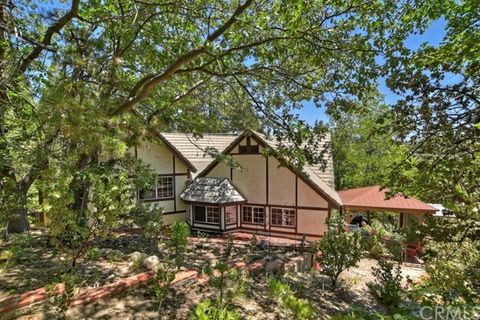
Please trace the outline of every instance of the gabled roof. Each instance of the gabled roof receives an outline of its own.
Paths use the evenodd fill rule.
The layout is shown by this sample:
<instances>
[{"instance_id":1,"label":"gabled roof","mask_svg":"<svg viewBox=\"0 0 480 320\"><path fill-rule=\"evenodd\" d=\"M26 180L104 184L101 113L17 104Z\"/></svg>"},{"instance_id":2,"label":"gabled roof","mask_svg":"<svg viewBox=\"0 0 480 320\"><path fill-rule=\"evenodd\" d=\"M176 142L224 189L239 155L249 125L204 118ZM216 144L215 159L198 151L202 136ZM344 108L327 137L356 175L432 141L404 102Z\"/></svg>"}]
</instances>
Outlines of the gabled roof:
<instances>
[{"instance_id":1,"label":"gabled roof","mask_svg":"<svg viewBox=\"0 0 480 320\"><path fill-rule=\"evenodd\" d=\"M303 180L318 192L323 195L339 207L342 206L342 202L338 194L334 189L334 187L325 182L319 174L321 170L319 167L317 171L316 166L305 165L299 175ZM226 147L222 153L227 154L247 136L252 136L258 140L262 144L275 152L278 145L276 141L269 140L262 134L248 130L235 139ZM199 176L205 176L219 161L215 160L207 166L203 171L199 173ZM333 181L333 169L328 173L332 176L328 180ZM295 172L293 168L286 163L286 164L291 170ZM327 161L328 162L332 162L331 155ZM329 166L333 168L333 163Z\"/></svg>"},{"instance_id":2,"label":"gabled roof","mask_svg":"<svg viewBox=\"0 0 480 320\"><path fill-rule=\"evenodd\" d=\"M351 209L387 211L392 211L410 213L435 213L436 209L429 205L419 200L412 197L405 197L401 194L397 194L390 199L386 199L387 193L390 191L386 188L383 189L379 186L370 186L368 187L364 187L341 191L339 191L339 194L345 207Z\"/></svg>"},{"instance_id":3,"label":"gabled roof","mask_svg":"<svg viewBox=\"0 0 480 320\"><path fill-rule=\"evenodd\" d=\"M186 188L180 196L181 199L187 202L219 204L236 203L247 202L246 198L239 192L227 178L211 177L197 177Z\"/></svg>"},{"instance_id":4,"label":"gabled roof","mask_svg":"<svg viewBox=\"0 0 480 320\"><path fill-rule=\"evenodd\" d=\"M216 148L220 152L226 148L230 143L238 137L238 134L205 134L201 137L194 137L193 134L181 133L160 133L159 136L170 148L174 149L176 154L187 164L193 172L200 172L214 160L210 155L203 152L207 148Z\"/></svg>"}]
</instances>

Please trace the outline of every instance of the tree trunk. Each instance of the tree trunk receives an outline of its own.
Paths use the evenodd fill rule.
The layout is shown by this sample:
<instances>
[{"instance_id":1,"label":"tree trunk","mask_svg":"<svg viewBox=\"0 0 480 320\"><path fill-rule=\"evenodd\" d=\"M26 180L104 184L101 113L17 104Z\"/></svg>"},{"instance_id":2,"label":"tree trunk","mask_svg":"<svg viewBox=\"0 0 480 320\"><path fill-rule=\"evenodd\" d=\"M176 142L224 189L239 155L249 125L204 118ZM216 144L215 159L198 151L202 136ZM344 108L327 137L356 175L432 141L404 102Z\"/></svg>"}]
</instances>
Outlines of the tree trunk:
<instances>
[{"instance_id":1,"label":"tree trunk","mask_svg":"<svg viewBox=\"0 0 480 320\"><path fill-rule=\"evenodd\" d=\"M30 228L28 218L28 212L27 208L23 207L18 210L18 211L14 216L9 222L8 225L8 232L13 233L20 233L27 232Z\"/></svg>"}]
</instances>

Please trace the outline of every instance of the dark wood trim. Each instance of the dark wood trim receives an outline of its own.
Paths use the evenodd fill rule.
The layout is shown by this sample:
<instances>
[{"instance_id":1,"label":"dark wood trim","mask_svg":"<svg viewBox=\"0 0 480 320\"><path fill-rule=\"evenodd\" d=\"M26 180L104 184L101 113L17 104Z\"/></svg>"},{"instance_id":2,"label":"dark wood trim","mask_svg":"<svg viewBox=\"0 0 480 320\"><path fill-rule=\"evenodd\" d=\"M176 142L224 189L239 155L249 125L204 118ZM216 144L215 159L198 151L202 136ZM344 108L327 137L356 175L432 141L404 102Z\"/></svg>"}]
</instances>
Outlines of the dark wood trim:
<instances>
[{"instance_id":1,"label":"dark wood trim","mask_svg":"<svg viewBox=\"0 0 480 320\"><path fill-rule=\"evenodd\" d=\"M340 206L334 203L333 199L317 186L312 183L302 174L295 171L293 167L280 158L277 157L274 149L266 144L260 137L257 137L255 133L251 131L246 131L232 142L221 154L228 154L241 142L243 138L248 137L252 137L258 144L264 148L268 147L273 151L273 155L286 167L292 171L295 175L299 177L311 188L319 195L330 203L335 204L331 207L339 208ZM201 173L200 171L199 176L205 176L218 164L219 160L213 160Z\"/></svg>"},{"instance_id":2,"label":"dark wood trim","mask_svg":"<svg viewBox=\"0 0 480 320\"><path fill-rule=\"evenodd\" d=\"M360 206L354 205L356 206L350 206L346 205L345 208L349 210L355 210L376 211L384 211L400 213L401 212L405 213L418 214L432 214L436 211L434 209L430 210L412 209L398 208L378 207Z\"/></svg>"},{"instance_id":3,"label":"dark wood trim","mask_svg":"<svg viewBox=\"0 0 480 320\"><path fill-rule=\"evenodd\" d=\"M251 146L251 137L249 136L247 136L246 139L247 146Z\"/></svg>"},{"instance_id":4,"label":"dark wood trim","mask_svg":"<svg viewBox=\"0 0 480 320\"><path fill-rule=\"evenodd\" d=\"M269 163L268 159L269 157L267 155L266 160L266 203L268 206L269 202Z\"/></svg>"},{"instance_id":5,"label":"dark wood trim","mask_svg":"<svg viewBox=\"0 0 480 320\"><path fill-rule=\"evenodd\" d=\"M188 175L188 171L187 173L170 173L162 174L158 174L156 175L160 177L171 176L186 176Z\"/></svg>"},{"instance_id":6,"label":"dark wood trim","mask_svg":"<svg viewBox=\"0 0 480 320\"><path fill-rule=\"evenodd\" d=\"M186 210L179 210L181 211L167 212L161 213L164 215L169 215L173 214L186 213Z\"/></svg>"},{"instance_id":7,"label":"dark wood trim","mask_svg":"<svg viewBox=\"0 0 480 320\"><path fill-rule=\"evenodd\" d=\"M220 223L216 224L218 223L213 223L205 222L194 220L194 224L196 222L198 224L203 224L207 225L218 226L221 231L222 229L221 230L221 225Z\"/></svg>"},{"instance_id":8,"label":"dark wood trim","mask_svg":"<svg viewBox=\"0 0 480 320\"><path fill-rule=\"evenodd\" d=\"M305 210L318 210L327 211L328 209L328 207L317 207L299 206L295 206L279 204L272 204L274 203L267 204L251 203L247 203L244 205L261 206L276 207L285 208L289 208Z\"/></svg>"},{"instance_id":9,"label":"dark wood trim","mask_svg":"<svg viewBox=\"0 0 480 320\"><path fill-rule=\"evenodd\" d=\"M233 169L234 168L230 167L230 181L233 182Z\"/></svg>"},{"instance_id":10,"label":"dark wood trim","mask_svg":"<svg viewBox=\"0 0 480 320\"><path fill-rule=\"evenodd\" d=\"M330 209L327 207L312 207L302 206L298 206L295 208L302 210L316 210L327 211Z\"/></svg>"},{"instance_id":11,"label":"dark wood trim","mask_svg":"<svg viewBox=\"0 0 480 320\"><path fill-rule=\"evenodd\" d=\"M295 233L299 232L298 231L298 177L299 176L295 175L295 207L296 214L295 229Z\"/></svg>"},{"instance_id":12,"label":"dark wood trim","mask_svg":"<svg viewBox=\"0 0 480 320\"><path fill-rule=\"evenodd\" d=\"M225 203L218 204L216 203L208 203L200 202L186 201L184 200L185 203L202 206L211 206L222 207L235 205L240 204L245 204L248 202L246 201L239 202Z\"/></svg>"},{"instance_id":13,"label":"dark wood trim","mask_svg":"<svg viewBox=\"0 0 480 320\"><path fill-rule=\"evenodd\" d=\"M177 196L176 191L176 177L175 175L176 171L175 164L176 158L174 153L173 156L173 185L174 203L174 209L175 213L177 211L176 200Z\"/></svg>"},{"instance_id":14,"label":"dark wood trim","mask_svg":"<svg viewBox=\"0 0 480 320\"><path fill-rule=\"evenodd\" d=\"M140 201L145 202L159 202L170 201L175 199L175 197L169 197L169 198L153 199L140 199Z\"/></svg>"}]
</instances>

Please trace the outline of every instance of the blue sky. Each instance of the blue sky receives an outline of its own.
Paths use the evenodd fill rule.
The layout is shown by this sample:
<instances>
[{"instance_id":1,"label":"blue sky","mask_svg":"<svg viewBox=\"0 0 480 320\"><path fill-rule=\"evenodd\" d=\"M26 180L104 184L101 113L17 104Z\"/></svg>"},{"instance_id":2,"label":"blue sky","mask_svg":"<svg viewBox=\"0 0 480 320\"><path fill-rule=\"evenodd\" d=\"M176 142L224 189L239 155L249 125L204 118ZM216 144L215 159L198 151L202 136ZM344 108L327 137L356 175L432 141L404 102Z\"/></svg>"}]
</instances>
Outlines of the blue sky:
<instances>
[{"instance_id":1,"label":"blue sky","mask_svg":"<svg viewBox=\"0 0 480 320\"><path fill-rule=\"evenodd\" d=\"M422 43L427 43L436 46L441 42L446 33L445 29L446 25L445 20L441 19L435 21L427 28L423 34L419 34L413 35L406 39L405 44L408 48L414 50L419 48ZM298 111L300 118L306 121L310 124L313 124L316 120L320 121L328 122L328 117L325 113L325 108L316 108L313 102L305 102L302 109ZM384 95L385 102L388 104L393 104L400 98L388 89L383 79L381 79L379 85L380 92Z\"/></svg>"}]
</instances>

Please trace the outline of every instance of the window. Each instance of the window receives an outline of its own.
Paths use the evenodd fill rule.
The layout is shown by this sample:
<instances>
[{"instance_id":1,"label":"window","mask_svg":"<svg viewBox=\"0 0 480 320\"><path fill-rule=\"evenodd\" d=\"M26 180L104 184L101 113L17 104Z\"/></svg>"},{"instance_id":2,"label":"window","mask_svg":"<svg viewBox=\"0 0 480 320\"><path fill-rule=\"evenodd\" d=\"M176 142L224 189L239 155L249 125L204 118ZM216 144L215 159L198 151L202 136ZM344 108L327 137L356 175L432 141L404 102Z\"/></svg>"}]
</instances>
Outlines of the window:
<instances>
[{"instance_id":1,"label":"window","mask_svg":"<svg viewBox=\"0 0 480 320\"><path fill-rule=\"evenodd\" d=\"M248 206L243 206L242 209L242 222L247 223L260 224L264 224L265 220L264 207Z\"/></svg>"},{"instance_id":2,"label":"window","mask_svg":"<svg viewBox=\"0 0 480 320\"><path fill-rule=\"evenodd\" d=\"M206 222L209 223L219 224L220 222L220 208L218 207L206 207Z\"/></svg>"},{"instance_id":3,"label":"window","mask_svg":"<svg viewBox=\"0 0 480 320\"><path fill-rule=\"evenodd\" d=\"M204 206L194 206L194 221L205 222L206 220L206 211Z\"/></svg>"},{"instance_id":4,"label":"window","mask_svg":"<svg viewBox=\"0 0 480 320\"><path fill-rule=\"evenodd\" d=\"M295 226L295 217L296 217L294 209L278 208L272 208L271 211L271 224L276 226L293 227Z\"/></svg>"},{"instance_id":5,"label":"window","mask_svg":"<svg viewBox=\"0 0 480 320\"><path fill-rule=\"evenodd\" d=\"M228 206L226 207L225 208L225 221L227 225L230 224L236 224L237 222L237 213L236 206Z\"/></svg>"},{"instance_id":6,"label":"window","mask_svg":"<svg viewBox=\"0 0 480 320\"><path fill-rule=\"evenodd\" d=\"M215 224L220 224L220 207L216 207L194 206L194 218L195 222L199 222Z\"/></svg>"},{"instance_id":7,"label":"window","mask_svg":"<svg viewBox=\"0 0 480 320\"><path fill-rule=\"evenodd\" d=\"M170 198L174 196L173 183L173 177L171 176L163 176L157 178L157 198L159 199Z\"/></svg>"},{"instance_id":8,"label":"window","mask_svg":"<svg viewBox=\"0 0 480 320\"><path fill-rule=\"evenodd\" d=\"M244 154L254 154L259 153L259 146L257 145L240 145L239 148L239 153Z\"/></svg>"},{"instance_id":9,"label":"window","mask_svg":"<svg viewBox=\"0 0 480 320\"><path fill-rule=\"evenodd\" d=\"M154 184L151 188L140 191L139 195L140 199L146 200L167 199L174 197L173 178L172 176L158 176Z\"/></svg>"}]
</instances>

